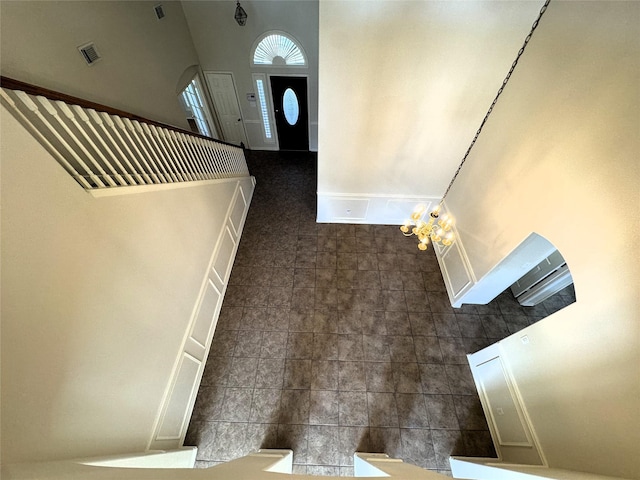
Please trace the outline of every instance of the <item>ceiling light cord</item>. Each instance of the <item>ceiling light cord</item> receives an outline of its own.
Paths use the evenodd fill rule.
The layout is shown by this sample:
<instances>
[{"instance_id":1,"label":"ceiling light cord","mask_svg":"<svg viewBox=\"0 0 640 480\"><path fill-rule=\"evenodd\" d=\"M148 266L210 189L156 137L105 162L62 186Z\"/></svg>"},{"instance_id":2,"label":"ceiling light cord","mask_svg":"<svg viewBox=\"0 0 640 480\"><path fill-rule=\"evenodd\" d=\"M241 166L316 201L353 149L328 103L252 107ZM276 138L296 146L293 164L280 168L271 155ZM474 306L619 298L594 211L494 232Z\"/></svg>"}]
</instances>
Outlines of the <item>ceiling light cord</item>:
<instances>
[{"instance_id":1,"label":"ceiling light cord","mask_svg":"<svg viewBox=\"0 0 640 480\"><path fill-rule=\"evenodd\" d=\"M501 95L517 65L519 60L532 37L533 34L537 27L551 0L546 0L533 24L529 33L526 37L523 44L518 53L508 73L502 83L492 103L482 121L480 126L477 131L461 162L456 171L441 200L438 205L442 206L445 199L457 177L469 155L500 96Z\"/></svg>"}]
</instances>

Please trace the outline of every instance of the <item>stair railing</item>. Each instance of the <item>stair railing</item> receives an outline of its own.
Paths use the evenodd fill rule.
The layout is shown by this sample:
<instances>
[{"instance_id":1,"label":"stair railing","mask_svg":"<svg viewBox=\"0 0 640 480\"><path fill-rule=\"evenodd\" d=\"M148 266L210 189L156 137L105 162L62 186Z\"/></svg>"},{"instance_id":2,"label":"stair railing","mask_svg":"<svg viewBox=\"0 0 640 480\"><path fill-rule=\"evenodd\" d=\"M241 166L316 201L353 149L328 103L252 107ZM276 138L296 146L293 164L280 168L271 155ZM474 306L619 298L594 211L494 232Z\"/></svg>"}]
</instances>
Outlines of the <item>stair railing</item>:
<instances>
[{"instance_id":1,"label":"stair railing","mask_svg":"<svg viewBox=\"0 0 640 480\"><path fill-rule=\"evenodd\" d=\"M249 176L243 149L237 146L109 107L5 77L0 77L1 83L0 97L13 113L33 134L80 185L89 190L140 185L165 184Z\"/></svg>"}]
</instances>

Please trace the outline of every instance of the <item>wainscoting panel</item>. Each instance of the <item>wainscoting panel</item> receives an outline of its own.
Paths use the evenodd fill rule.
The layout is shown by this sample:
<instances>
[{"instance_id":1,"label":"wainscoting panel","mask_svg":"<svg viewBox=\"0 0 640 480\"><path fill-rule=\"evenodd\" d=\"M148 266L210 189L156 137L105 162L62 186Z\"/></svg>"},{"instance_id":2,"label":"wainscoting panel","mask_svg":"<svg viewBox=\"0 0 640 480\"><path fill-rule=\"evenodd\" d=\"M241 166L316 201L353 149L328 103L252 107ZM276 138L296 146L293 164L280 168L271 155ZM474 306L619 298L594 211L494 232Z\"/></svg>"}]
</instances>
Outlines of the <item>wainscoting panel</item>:
<instances>
[{"instance_id":1,"label":"wainscoting panel","mask_svg":"<svg viewBox=\"0 0 640 480\"><path fill-rule=\"evenodd\" d=\"M179 441L183 430L185 430L189 419L184 406L194 394L194 389L197 385L198 374L203 361L188 354L184 353L176 376L174 385L163 415L163 420L157 433L156 440L161 441Z\"/></svg>"},{"instance_id":2,"label":"wainscoting panel","mask_svg":"<svg viewBox=\"0 0 640 480\"><path fill-rule=\"evenodd\" d=\"M222 295L216 286L208 279L204 294L201 302L199 311L192 331L190 337L203 346L207 345L208 338L210 333L212 322L220 303Z\"/></svg>"},{"instance_id":3,"label":"wainscoting panel","mask_svg":"<svg viewBox=\"0 0 640 480\"><path fill-rule=\"evenodd\" d=\"M162 402L148 446L149 450L168 450L182 447L214 333L227 284L248 210L255 183L253 177L237 181L235 192L227 210L224 224L212 253L191 319Z\"/></svg>"},{"instance_id":4,"label":"wainscoting panel","mask_svg":"<svg viewBox=\"0 0 640 480\"><path fill-rule=\"evenodd\" d=\"M439 199L432 197L425 197L371 194L365 193L361 194L327 193L319 192L317 196L318 200L317 219L318 223L354 223L388 225L400 225L404 223L417 205L422 204L429 208L437 203Z\"/></svg>"},{"instance_id":5,"label":"wainscoting panel","mask_svg":"<svg viewBox=\"0 0 640 480\"><path fill-rule=\"evenodd\" d=\"M224 233L220 244L220 248L212 269L215 276L216 283L220 286L224 284L230 273L230 270L232 266L232 261L234 257L233 253L237 246L236 236L232 231L231 219L228 221L229 225L225 226Z\"/></svg>"},{"instance_id":6,"label":"wainscoting panel","mask_svg":"<svg viewBox=\"0 0 640 480\"><path fill-rule=\"evenodd\" d=\"M501 462L532 465L546 465L545 459L516 384L504 359L499 342L467 357L485 416L487 420L495 448Z\"/></svg>"},{"instance_id":7,"label":"wainscoting panel","mask_svg":"<svg viewBox=\"0 0 640 480\"><path fill-rule=\"evenodd\" d=\"M229 215L229 220L233 229L234 233L238 236L240 232L245 216L247 208L247 203L242 186L239 185L238 187L232 203L230 217Z\"/></svg>"},{"instance_id":8,"label":"wainscoting panel","mask_svg":"<svg viewBox=\"0 0 640 480\"><path fill-rule=\"evenodd\" d=\"M459 239L447 248L435 250L439 253L438 258L447 290L452 304L456 308L461 306L461 300L464 295L474 285L472 274L465 257L461 243Z\"/></svg>"}]
</instances>

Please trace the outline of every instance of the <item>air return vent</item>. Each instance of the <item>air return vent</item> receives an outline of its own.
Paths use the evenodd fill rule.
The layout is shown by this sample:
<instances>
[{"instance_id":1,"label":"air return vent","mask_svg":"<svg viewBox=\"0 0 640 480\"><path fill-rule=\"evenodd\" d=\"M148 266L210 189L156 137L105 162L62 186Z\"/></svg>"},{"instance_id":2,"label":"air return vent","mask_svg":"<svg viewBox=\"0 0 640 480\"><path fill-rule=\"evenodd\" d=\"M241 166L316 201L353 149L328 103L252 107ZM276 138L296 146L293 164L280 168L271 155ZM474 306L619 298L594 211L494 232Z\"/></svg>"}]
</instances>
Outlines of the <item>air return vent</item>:
<instances>
[{"instance_id":1,"label":"air return vent","mask_svg":"<svg viewBox=\"0 0 640 480\"><path fill-rule=\"evenodd\" d=\"M92 65L96 62L101 58L94 44L89 42L88 44L78 47L78 48L84 59L88 65Z\"/></svg>"},{"instance_id":2,"label":"air return vent","mask_svg":"<svg viewBox=\"0 0 640 480\"><path fill-rule=\"evenodd\" d=\"M154 10L158 20L160 20L165 17L165 13L164 12L163 7L161 4L154 6Z\"/></svg>"}]
</instances>

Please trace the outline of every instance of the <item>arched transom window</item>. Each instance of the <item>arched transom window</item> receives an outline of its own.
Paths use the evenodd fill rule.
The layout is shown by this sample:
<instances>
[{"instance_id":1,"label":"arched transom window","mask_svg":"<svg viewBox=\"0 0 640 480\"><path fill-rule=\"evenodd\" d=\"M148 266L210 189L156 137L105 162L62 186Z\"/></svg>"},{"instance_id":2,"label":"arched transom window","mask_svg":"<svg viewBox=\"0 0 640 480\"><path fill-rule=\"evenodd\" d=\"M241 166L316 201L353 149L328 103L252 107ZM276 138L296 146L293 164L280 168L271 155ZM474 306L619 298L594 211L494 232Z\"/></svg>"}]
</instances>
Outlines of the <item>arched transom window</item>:
<instances>
[{"instance_id":1,"label":"arched transom window","mask_svg":"<svg viewBox=\"0 0 640 480\"><path fill-rule=\"evenodd\" d=\"M295 40L282 32L269 32L258 42L253 52L252 64L257 65L290 66L307 66L306 58L301 48Z\"/></svg>"}]
</instances>

